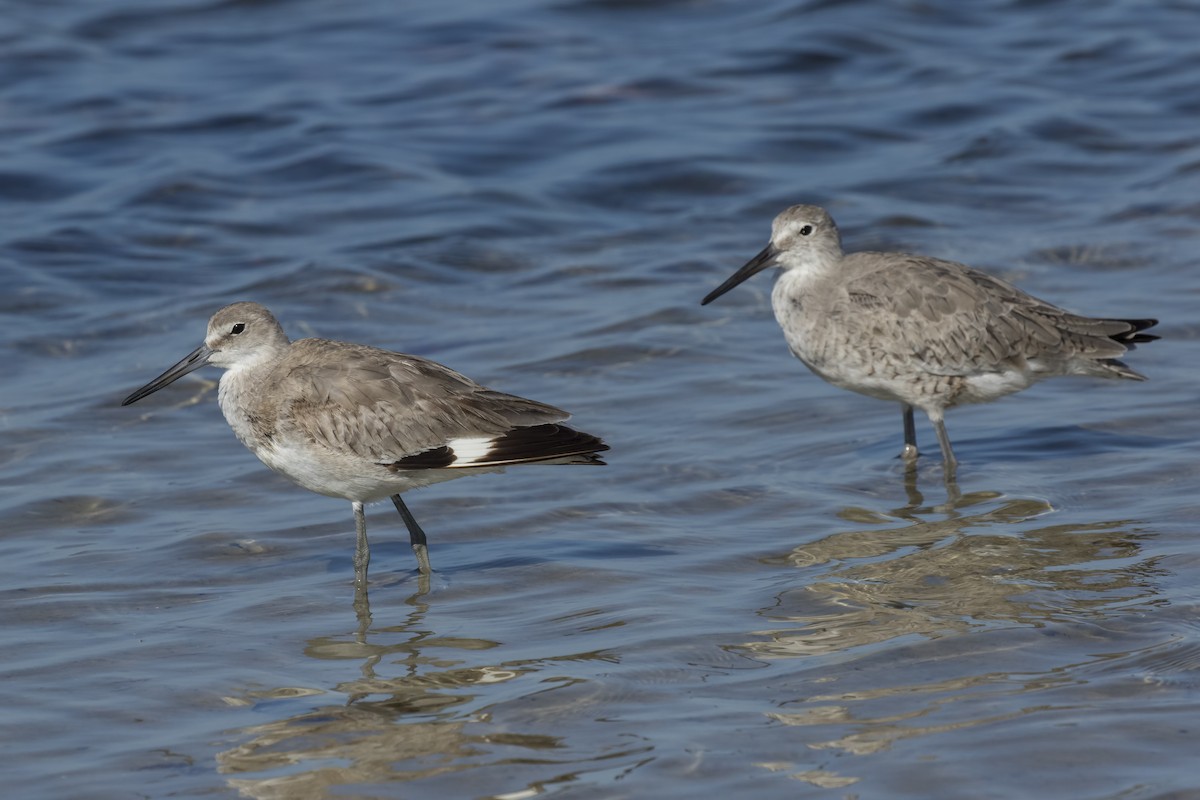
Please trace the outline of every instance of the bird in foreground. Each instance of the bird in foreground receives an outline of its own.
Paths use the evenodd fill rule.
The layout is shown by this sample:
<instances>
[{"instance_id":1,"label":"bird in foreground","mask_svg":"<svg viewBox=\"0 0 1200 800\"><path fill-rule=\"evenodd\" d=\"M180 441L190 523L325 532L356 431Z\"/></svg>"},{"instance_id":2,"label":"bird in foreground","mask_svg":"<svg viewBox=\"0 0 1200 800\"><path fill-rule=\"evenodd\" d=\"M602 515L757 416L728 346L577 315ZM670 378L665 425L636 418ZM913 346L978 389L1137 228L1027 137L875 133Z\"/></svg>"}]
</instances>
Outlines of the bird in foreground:
<instances>
[{"instance_id":1,"label":"bird in foreground","mask_svg":"<svg viewBox=\"0 0 1200 800\"><path fill-rule=\"evenodd\" d=\"M122 401L123 406L136 402L202 366L210 365L226 369L219 382L218 404L235 434L263 463L312 492L351 501L357 534L354 562L357 582L365 587L369 560L364 504L390 498L406 524L421 574L431 573L426 536L400 496L405 491L464 476L495 471L517 464L605 464L596 454L610 449L598 438L562 424L570 414L552 406L489 389L431 360L352 343L312 338L291 342L269 310L255 302L238 302L222 308L211 317L204 342L189 355Z\"/></svg>"},{"instance_id":2,"label":"bird in foreground","mask_svg":"<svg viewBox=\"0 0 1200 800\"><path fill-rule=\"evenodd\" d=\"M792 353L821 378L838 387L902 404L905 441L902 457L911 464L918 455L912 409L924 410L932 423L943 455L946 478L953 479L957 463L944 424L944 411L963 404L988 402L1024 389L1045 378L1068 374L1142 381L1146 378L1117 359L1137 345L1160 338L1143 332L1158 320L1093 318L1074 314L1034 297L993 276L955 262L902 253L862 252L843 254L838 226L824 209L813 205L793 205L774 219L770 244L701 301L704 306L769 266L783 270L772 291L772 307Z\"/></svg>"}]
</instances>

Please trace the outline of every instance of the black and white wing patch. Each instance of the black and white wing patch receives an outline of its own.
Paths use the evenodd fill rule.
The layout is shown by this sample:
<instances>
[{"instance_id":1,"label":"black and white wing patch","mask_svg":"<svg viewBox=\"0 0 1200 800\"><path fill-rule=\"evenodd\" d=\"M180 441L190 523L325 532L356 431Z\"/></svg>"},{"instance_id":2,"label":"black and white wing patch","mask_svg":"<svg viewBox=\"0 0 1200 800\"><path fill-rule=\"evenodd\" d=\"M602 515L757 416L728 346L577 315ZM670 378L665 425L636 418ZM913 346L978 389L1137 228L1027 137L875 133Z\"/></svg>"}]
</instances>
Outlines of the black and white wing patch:
<instances>
[{"instance_id":1,"label":"black and white wing patch","mask_svg":"<svg viewBox=\"0 0 1200 800\"><path fill-rule=\"evenodd\" d=\"M449 440L445 445L400 459L386 465L393 470L445 469L489 467L544 462L591 464L604 464L595 454L610 449L599 438L561 424L543 424L517 428L495 436L461 437Z\"/></svg>"}]
</instances>

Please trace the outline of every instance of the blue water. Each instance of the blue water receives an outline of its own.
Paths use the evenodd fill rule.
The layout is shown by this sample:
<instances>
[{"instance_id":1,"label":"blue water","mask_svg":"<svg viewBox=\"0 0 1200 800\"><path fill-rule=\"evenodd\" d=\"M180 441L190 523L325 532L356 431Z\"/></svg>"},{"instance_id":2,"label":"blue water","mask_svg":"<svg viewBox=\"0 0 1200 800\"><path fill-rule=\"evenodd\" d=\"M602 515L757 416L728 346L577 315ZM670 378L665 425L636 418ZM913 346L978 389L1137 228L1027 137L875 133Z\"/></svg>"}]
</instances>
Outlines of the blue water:
<instances>
[{"instance_id":1,"label":"blue water","mask_svg":"<svg viewBox=\"0 0 1200 800\"><path fill-rule=\"evenodd\" d=\"M27 1L0 14L0 626L0 756L6 796L26 798L243 797L568 798L1161 798L1200 795L1195 739L1200 700L1200 537L1196 537L1197 421L1200 52L1194 3L1014 0L980 2L515 0L420 4L226 0ZM496 388L562 406L613 446L606 469L530 468L445 484L407 496L429 536L436 576L422 592L402 524L388 504L369 510L373 552L369 617L353 608L353 528L348 504L307 493L268 471L234 440L215 405L215 371L201 372L127 409L119 400L194 348L216 308L242 298L266 303L292 335L347 339L431 357ZM935 454L905 479L897 408L827 386L790 357L770 312L766 274L702 309L698 300L765 245L772 216L796 201L827 205L851 249L906 249L973 263L1063 306L1089 313L1160 318L1162 339L1129 356L1147 384L1062 380L949 416L963 497L950 503ZM922 419L919 441L937 453Z\"/></svg>"}]
</instances>

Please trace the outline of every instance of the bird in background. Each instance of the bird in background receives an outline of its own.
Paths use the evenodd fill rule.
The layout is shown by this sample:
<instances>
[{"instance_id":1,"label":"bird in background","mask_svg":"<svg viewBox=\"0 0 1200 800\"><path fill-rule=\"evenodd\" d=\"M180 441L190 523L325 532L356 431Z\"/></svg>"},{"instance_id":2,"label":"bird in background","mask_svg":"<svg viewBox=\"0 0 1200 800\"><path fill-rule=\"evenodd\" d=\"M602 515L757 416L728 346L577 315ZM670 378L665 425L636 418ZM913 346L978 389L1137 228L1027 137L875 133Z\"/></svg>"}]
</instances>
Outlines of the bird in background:
<instances>
[{"instance_id":1,"label":"bird in background","mask_svg":"<svg viewBox=\"0 0 1200 800\"><path fill-rule=\"evenodd\" d=\"M605 464L596 454L610 449L598 438L562 424L570 414L552 406L489 389L446 367L426 359L353 343L312 338L290 342L277 320L263 305L240 301L220 309L210 318L204 343L164 373L124 399L122 406L134 403L206 364L225 369L217 392L220 408L238 439L266 465L314 493L351 501L357 536L354 561L357 584L365 588L369 559L364 504L390 498L405 522L421 574L431 573L425 534L401 498L402 492L448 480L524 464Z\"/></svg>"},{"instance_id":2,"label":"bird in background","mask_svg":"<svg viewBox=\"0 0 1200 800\"><path fill-rule=\"evenodd\" d=\"M702 300L704 306L766 268L777 267L782 271L772 290L772 308L792 353L822 379L841 388L901 404L905 444L901 456L912 466L918 455L912 409L919 408L929 416L941 448L947 481L954 478L957 463L944 423L944 412L959 405L988 402L1024 389L1047 377L1074 375L1142 381L1146 379L1119 359L1135 346L1160 337L1142 332L1158 323L1155 319L1093 318L1072 313L1030 295L1000 279L956 262L905 253L859 252L844 254L837 225L823 207L796 204L776 216L769 245Z\"/></svg>"}]
</instances>

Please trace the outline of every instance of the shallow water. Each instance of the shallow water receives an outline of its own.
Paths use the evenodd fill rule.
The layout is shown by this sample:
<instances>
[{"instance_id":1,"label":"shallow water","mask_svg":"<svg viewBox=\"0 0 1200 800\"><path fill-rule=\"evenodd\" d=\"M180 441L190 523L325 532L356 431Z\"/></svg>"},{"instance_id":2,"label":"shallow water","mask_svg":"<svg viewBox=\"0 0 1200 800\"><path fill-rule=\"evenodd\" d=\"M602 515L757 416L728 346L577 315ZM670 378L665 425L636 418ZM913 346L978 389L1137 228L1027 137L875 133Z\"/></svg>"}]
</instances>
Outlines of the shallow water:
<instances>
[{"instance_id":1,"label":"shallow water","mask_svg":"<svg viewBox=\"0 0 1200 800\"><path fill-rule=\"evenodd\" d=\"M107 1L15 4L0 20L0 279L0 604L3 776L11 797L617 797L1162 798L1200 794L1195 739L1200 671L1195 397L1200 65L1190 4L1095 2L658 2L509 0L403 8L385 2ZM368 512L374 552L369 610L353 607L349 504L306 493L262 467L230 434L215 404L215 371L201 372L128 409L119 400L195 347L213 310L239 298L268 304L291 334L355 340L432 357L492 386L562 406L613 446L606 469L529 468L436 486L407 498L429 534L435 577L422 587L401 522L387 503ZM801 200L829 206L852 249L902 248L968 261L1081 312L1160 318L1163 339L1129 357L1148 384L1060 380L947 419L960 461L959 498L949 501L936 454L905 478L897 408L826 386L787 355L761 275L705 309L698 300L764 245L774 213Z\"/></svg>"}]
</instances>

